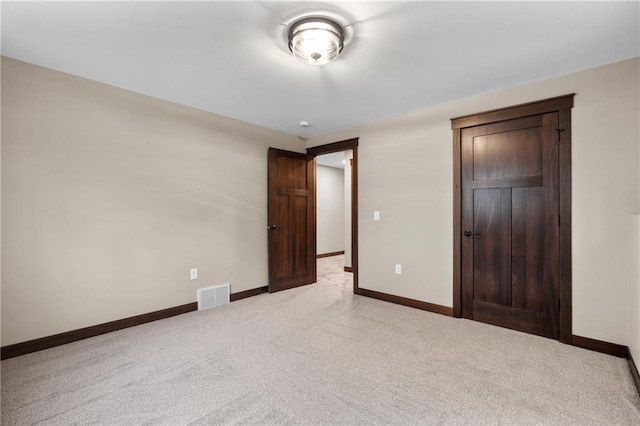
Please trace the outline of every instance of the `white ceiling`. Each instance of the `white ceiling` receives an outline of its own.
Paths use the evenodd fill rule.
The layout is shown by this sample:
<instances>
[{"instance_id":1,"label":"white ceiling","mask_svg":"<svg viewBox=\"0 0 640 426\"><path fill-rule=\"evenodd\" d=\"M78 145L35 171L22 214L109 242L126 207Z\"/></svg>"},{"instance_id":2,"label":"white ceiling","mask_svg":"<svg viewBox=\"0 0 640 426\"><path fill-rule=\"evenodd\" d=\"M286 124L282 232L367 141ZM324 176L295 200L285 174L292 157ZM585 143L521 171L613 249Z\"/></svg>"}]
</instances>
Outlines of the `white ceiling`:
<instances>
[{"instance_id":1,"label":"white ceiling","mask_svg":"<svg viewBox=\"0 0 640 426\"><path fill-rule=\"evenodd\" d=\"M639 2L304 2L239 1L215 2L1 2L2 31L2 55L304 137L312 136L480 94L640 56ZM324 12L346 24L352 34L339 60L320 68L300 63L289 54L283 35L286 25L304 14ZM312 123L306 130L298 126L299 120Z\"/></svg>"},{"instance_id":2,"label":"white ceiling","mask_svg":"<svg viewBox=\"0 0 640 426\"><path fill-rule=\"evenodd\" d=\"M315 157L318 165L335 168L344 169L345 167L345 151L338 152L319 155Z\"/></svg>"}]
</instances>

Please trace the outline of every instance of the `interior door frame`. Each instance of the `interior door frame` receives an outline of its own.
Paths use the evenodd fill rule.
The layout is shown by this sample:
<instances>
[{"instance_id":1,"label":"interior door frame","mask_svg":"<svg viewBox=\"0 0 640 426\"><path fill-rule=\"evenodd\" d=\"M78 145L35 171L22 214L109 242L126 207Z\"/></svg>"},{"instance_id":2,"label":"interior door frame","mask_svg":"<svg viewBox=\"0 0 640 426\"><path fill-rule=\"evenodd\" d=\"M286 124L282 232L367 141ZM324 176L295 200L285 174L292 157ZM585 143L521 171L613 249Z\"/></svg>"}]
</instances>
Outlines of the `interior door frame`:
<instances>
[{"instance_id":1,"label":"interior door frame","mask_svg":"<svg viewBox=\"0 0 640 426\"><path fill-rule=\"evenodd\" d=\"M451 123L453 134L453 287L453 317L461 318L462 312L461 300L462 284L461 280L462 264L462 230L461 226L462 210L461 196L462 198L461 152L462 130L470 127L553 112L558 112L559 116L558 140L559 146L559 264L560 271L559 292L559 341L570 344L572 339L572 288L571 233L571 110L573 106L575 93L566 95L460 117L452 118Z\"/></svg>"},{"instance_id":2,"label":"interior door frame","mask_svg":"<svg viewBox=\"0 0 640 426\"><path fill-rule=\"evenodd\" d=\"M351 245L353 277L353 290L354 294L358 294L359 289L358 284L358 183L358 149L359 137L341 141L313 147L307 149L307 154L311 155L315 157L319 155L349 150L353 150L353 158L351 170L351 177L352 178L351 187Z\"/></svg>"}]
</instances>

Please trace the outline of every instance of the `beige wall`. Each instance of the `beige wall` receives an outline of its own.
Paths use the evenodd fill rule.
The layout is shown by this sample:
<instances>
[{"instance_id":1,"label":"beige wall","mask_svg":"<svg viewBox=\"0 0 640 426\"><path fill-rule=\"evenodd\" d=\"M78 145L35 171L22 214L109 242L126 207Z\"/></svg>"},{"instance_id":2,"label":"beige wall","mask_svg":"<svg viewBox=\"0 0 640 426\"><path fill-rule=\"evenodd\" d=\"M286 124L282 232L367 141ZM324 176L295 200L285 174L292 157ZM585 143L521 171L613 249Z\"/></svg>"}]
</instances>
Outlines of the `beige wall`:
<instances>
[{"instance_id":1,"label":"beige wall","mask_svg":"<svg viewBox=\"0 0 640 426\"><path fill-rule=\"evenodd\" d=\"M1 227L2 219L2 196L1 198L2 190L1 192L2 184L2 140L2 102L0 101L0 329L1 331L2 317L2 307L2 290L1 292L2 284L2 243L1 245L2 237L2 225ZM2 74L2 68L0 65L0 100L2 99L2 86L1 82ZM0 342L1 345L1 339Z\"/></svg>"},{"instance_id":2,"label":"beige wall","mask_svg":"<svg viewBox=\"0 0 640 426\"><path fill-rule=\"evenodd\" d=\"M351 236L352 230L352 203L351 199L352 183L352 178L351 161L353 158L353 150L348 150L344 152L345 165L344 172L344 237L345 257L344 266L351 268L352 266L352 240Z\"/></svg>"},{"instance_id":3,"label":"beige wall","mask_svg":"<svg viewBox=\"0 0 640 426\"><path fill-rule=\"evenodd\" d=\"M640 211L637 211L633 219L636 238L634 250L632 250L632 259L636 259L631 261L631 268L635 273L635 277L631 280L630 287L630 294L629 301L630 318L629 347L632 355L637 365L640 365ZM640 193L640 166L637 170L638 190ZM638 139L638 145L639 165L640 163L640 136ZM640 61L638 61L638 73L640 76ZM640 84L637 89L640 93Z\"/></svg>"},{"instance_id":4,"label":"beige wall","mask_svg":"<svg viewBox=\"0 0 640 426\"><path fill-rule=\"evenodd\" d=\"M344 250L344 173L342 169L327 166L317 165L316 172L316 234L317 254L325 254Z\"/></svg>"},{"instance_id":5,"label":"beige wall","mask_svg":"<svg viewBox=\"0 0 640 426\"><path fill-rule=\"evenodd\" d=\"M2 62L2 151L1 156L2 212L2 346L194 301L197 288L230 281L233 293L267 284L266 225L266 150L268 145L302 152L303 147L295 137L4 58ZM360 287L450 306L452 302L451 276L452 169L450 117L576 92L573 114L573 264L574 334L629 345L636 360L640 359L640 263L638 252L640 202L639 59L633 60L469 99L311 139L308 147L359 136ZM189 281L188 270L198 266L201 279ZM403 275L393 274L394 263L403 263ZM380 209L382 220L374 223L372 211Z\"/></svg>"},{"instance_id":6,"label":"beige wall","mask_svg":"<svg viewBox=\"0 0 640 426\"><path fill-rule=\"evenodd\" d=\"M197 288L229 282L233 293L267 285L266 209L267 205L267 148L271 146L303 152L304 145L296 137L5 58L2 62L2 302L2 346L195 301ZM199 267L199 280L189 281L189 268Z\"/></svg>"},{"instance_id":7,"label":"beige wall","mask_svg":"<svg viewBox=\"0 0 640 426\"><path fill-rule=\"evenodd\" d=\"M629 291L639 259L627 250L633 245L632 215L640 212L639 149L639 58L511 89L474 97L438 107L313 138L307 142L307 147L359 137L359 261L360 287L452 307L452 134L449 118L575 92L575 106L573 110L572 166L573 270L573 334L628 345L630 333ZM403 264L403 275L394 275L394 263ZM372 216L374 210L381 210L381 220L374 223Z\"/></svg>"},{"instance_id":8,"label":"beige wall","mask_svg":"<svg viewBox=\"0 0 640 426\"><path fill-rule=\"evenodd\" d=\"M640 365L640 262L631 262L632 274L632 279L630 283L629 300L630 321L628 345L636 365ZM630 252L636 259L640 259L640 214L633 217L633 224L632 229L636 236L634 243Z\"/></svg>"}]
</instances>

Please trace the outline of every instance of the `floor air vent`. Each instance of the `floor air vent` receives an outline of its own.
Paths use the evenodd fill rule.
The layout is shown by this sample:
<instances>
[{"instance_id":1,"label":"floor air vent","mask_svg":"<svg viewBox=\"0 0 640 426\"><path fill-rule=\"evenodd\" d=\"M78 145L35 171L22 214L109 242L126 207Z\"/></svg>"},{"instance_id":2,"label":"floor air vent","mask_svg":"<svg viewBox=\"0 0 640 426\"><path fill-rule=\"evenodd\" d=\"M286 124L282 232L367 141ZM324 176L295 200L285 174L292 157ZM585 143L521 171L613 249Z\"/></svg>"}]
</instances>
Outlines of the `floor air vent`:
<instances>
[{"instance_id":1,"label":"floor air vent","mask_svg":"<svg viewBox=\"0 0 640 426\"><path fill-rule=\"evenodd\" d=\"M227 284L220 285L199 289L197 293L198 310L206 309L226 304L230 302L230 285Z\"/></svg>"}]
</instances>

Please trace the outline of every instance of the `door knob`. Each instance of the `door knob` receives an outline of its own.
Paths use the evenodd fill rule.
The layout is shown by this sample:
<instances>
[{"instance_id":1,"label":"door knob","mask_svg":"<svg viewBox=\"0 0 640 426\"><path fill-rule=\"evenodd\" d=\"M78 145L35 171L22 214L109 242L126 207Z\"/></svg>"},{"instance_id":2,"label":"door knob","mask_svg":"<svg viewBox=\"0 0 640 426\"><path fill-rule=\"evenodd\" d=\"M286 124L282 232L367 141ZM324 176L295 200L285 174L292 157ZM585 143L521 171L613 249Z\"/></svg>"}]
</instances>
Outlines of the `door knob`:
<instances>
[{"instance_id":1,"label":"door knob","mask_svg":"<svg viewBox=\"0 0 640 426\"><path fill-rule=\"evenodd\" d=\"M468 237L480 235L479 233L473 233L470 231L464 231L464 233L463 233L465 237Z\"/></svg>"},{"instance_id":2,"label":"door knob","mask_svg":"<svg viewBox=\"0 0 640 426\"><path fill-rule=\"evenodd\" d=\"M268 225L267 228L269 230L276 230L277 228L277 226L275 225Z\"/></svg>"}]
</instances>

